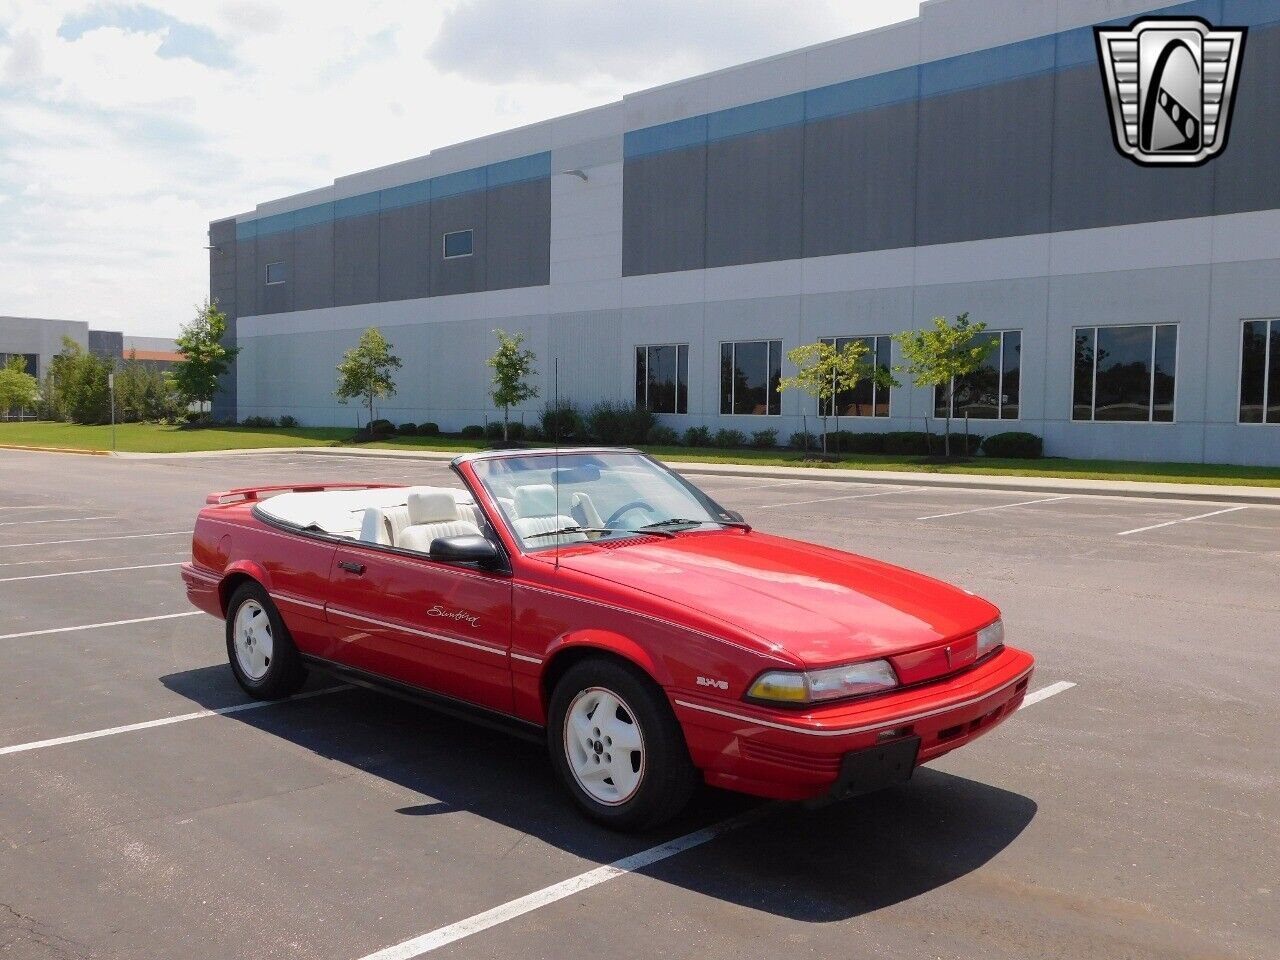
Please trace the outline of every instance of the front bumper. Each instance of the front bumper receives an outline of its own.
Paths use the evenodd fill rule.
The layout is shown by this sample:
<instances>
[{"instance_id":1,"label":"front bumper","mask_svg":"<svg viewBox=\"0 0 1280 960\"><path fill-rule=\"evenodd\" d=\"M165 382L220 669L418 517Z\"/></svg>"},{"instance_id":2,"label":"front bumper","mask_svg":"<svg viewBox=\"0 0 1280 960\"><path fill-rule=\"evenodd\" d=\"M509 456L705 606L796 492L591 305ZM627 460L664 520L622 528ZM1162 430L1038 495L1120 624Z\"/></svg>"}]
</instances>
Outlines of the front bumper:
<instances>
[{"instance_id":1,"label":"front bumper","mask_svg":"<svg viewBox=\"0 0 1280 960\"><path fill-rule=\"evenodd\" d=\"M693 760L710 784L755 795L796 800L862 791L856 776L841 775L846 755L916 737L920 741L914 764L930 761L988 732L1019 708L1028 687L1035 662L1030 654L1007 646L989 659L960 674L939 681L869 699L832 705L802 713L679 693L672 698L673 707L683 727Z\"/></svg>"}]
</instances>

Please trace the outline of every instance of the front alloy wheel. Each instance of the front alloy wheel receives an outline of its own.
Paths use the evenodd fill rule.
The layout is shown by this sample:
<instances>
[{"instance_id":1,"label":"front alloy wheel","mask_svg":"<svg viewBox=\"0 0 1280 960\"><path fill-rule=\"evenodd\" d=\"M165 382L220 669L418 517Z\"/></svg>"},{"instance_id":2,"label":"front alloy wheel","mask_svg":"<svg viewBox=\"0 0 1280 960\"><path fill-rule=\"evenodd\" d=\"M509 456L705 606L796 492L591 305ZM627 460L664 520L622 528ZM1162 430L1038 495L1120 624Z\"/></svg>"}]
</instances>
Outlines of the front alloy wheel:
<instances>
[{"instance_id":1,"label":"front alloy wheel","mask_svg":"<svg viewBox=\"0 0 1280 960\"><path fill-rule=\"evenodd\" d=\"M549 703L548 743L554 767L579 806L591 817L616 829L633 830L651 827L670 819L684 807L700 780L690 759L682 731L663 690L646 673L629 662L599 654L575 663L557 682Z\"/></svg>"}]
</instances>

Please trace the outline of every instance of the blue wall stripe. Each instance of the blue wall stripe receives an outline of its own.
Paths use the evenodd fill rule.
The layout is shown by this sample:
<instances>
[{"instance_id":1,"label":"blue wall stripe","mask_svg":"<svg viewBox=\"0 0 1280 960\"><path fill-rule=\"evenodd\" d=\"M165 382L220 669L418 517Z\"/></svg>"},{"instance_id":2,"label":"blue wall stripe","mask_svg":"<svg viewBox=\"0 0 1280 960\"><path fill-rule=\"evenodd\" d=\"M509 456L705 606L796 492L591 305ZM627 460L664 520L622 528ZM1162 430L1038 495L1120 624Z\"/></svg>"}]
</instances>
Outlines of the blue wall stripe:
<instances>
[{"instance_id":1,"label":"blue wall stripe","mask_svg":"<svg viewBox=\"0 0 1280 960\"><path fill-rule=\"evenodd\" d=\"M331 221L416 204L496 187L549 177L551 172L551 154L544 152L351 197L337 201L313 205L284 213L236 223L236 240L246 240Z\"/></svg>"},{"instance_id":2,"label":"blue wall stripe","mask_svg":"<svg viewBox=\"0 0 1280 960\"><path fill-rule=\"evenodd\" d=\"M813 120L851 114L913 99L941 95L1096 62L1096 49L1091 25L856 79L779 98L626 132L624 136L624 159L632 159L731 137L763 131L798 122L795 103L802 100L802 120ZM1280 6L1273 0L1197 0L1114 20L1101 25L1126 25L1142 16L1197 16L1217 25L1255 25L1280 21Z\"/></svg>"}]
</instances>

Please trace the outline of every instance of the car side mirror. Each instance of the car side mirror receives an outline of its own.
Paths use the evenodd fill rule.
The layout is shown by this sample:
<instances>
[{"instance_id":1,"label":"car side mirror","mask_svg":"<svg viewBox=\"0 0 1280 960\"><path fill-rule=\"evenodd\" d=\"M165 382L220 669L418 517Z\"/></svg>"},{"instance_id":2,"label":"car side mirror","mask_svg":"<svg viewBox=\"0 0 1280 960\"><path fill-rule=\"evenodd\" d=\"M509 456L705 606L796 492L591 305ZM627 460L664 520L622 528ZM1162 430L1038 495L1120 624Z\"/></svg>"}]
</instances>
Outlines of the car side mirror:
<instances>
[{"instance_id":1,"label":"car side mirror","mask_svg":"<svg viewBox=\"0 0 1280 960\"><path fill-rule=\"evenodd\" d=\"M499 553L494 544L485 537L477 535L462 535L435 539L430 543L429 554L431 559L447 563L470 564L485 568L496 566L499 561Z\"/></svg>"}]
</instances>

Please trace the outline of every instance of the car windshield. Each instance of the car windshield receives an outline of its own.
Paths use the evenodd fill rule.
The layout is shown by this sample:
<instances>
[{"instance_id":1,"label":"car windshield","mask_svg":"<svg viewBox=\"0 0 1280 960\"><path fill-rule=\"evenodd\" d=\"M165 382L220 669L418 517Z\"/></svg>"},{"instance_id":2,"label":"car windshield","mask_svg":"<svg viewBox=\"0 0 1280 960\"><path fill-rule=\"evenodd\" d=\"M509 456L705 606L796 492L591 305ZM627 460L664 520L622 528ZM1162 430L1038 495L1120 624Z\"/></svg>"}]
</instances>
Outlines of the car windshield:
<instances>
[{"instance_id":1,"label":"car windshield","mask_svg":"<svg viewBox=\"0 0 1280 960\"><path fill-rule=\"evenodd\" d=\"M515 455L474 461L473 468L476 476L503 513L506 523L528 552L568 544L634 536L638 533L661 537L704 527L741 525L741 519L722 508L691 484L641 454L620 452L562 452L558 454Z\"/></svg>"}]
</instances>

